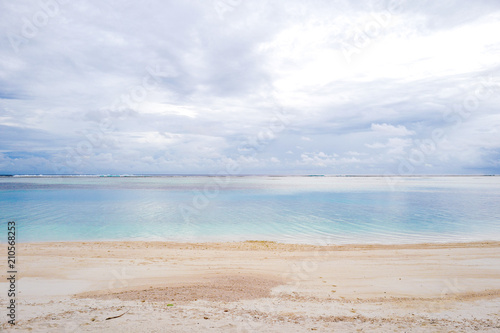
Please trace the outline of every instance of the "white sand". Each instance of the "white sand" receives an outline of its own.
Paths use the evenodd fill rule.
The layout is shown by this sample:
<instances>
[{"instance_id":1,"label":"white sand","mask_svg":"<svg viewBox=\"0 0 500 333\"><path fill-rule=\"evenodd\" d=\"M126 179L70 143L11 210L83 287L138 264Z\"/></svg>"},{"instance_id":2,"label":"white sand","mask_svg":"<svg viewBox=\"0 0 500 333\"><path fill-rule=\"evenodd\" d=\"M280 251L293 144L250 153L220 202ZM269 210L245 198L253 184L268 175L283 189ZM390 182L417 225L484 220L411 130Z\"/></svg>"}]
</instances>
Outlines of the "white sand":
<instances>
[{"instance_id":1,"label":"white sand","mask_svg":"<svg viewBox=\"0 0 500 333\"><path fill-rule=\"evenodd\" d=\"M59 332L183 332L203 331L224 332L304 332L359 331L454 332L471 331L500 332L500 243L436 244L381 246L341 246L321 247L260 242L194 244L153 242L22 243L18 248L18 307L15 330L6 323L6 309L0 327L6 331ZM7 283L0 283L0 288L6 296ZM5 309L7 298L2 296L0 306ZM2 263L1 272L7 272L6 263ZM105 320L126 312L122 317Z\"/></svg>"}]
</instances>

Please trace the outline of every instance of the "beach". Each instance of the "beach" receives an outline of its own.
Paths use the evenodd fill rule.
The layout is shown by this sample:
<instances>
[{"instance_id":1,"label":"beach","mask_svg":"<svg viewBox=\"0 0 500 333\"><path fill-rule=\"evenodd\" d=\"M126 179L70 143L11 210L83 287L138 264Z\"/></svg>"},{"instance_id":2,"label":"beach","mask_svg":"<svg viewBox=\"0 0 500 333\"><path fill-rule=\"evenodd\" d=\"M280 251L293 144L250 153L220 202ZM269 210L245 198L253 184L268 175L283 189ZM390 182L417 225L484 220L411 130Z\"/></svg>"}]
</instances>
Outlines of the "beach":
<instances>
[{"instance_id":1,"label":"beach","mask_svg":"<svg viewBox=\"0 0 500 333\"><path fill-rule=\"evenodd\" d=\"M141 241L57 242L23 243L17 245L17 304L16 331L99 332L185 332L202 331L225 332L302 332L361 331L452 332L473 331L496 332L500 329L500 242L442 243L392 245L353 245L329 246L299 245L260 241L209 243L185 243ZM4 318L0 327L7 331L14 331ZM6 281L6 263L1 262L2 281ZM5 309L8 301L2 297L1 306ZM2 290L7 290L7 283L2 282Z\"/></svg>"}]
</instances>

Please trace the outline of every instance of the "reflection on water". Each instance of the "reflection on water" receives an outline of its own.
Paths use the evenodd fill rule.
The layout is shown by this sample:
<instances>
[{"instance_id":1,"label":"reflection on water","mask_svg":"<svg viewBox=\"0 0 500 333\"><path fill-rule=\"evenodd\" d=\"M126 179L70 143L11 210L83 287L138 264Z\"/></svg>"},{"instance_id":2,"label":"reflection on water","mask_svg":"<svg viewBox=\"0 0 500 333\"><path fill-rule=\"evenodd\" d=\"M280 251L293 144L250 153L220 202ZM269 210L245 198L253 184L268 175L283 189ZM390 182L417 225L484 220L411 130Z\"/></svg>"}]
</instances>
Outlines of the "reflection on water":
<instances>
[{"instance_id":1,"label":"reflection on water","mask_svg":"<svg viewBox=\"0 0 500 333\"><path fill-rule=\"evenodd\" d=\"M300 243L406 243L483 240L500 240L500 177L418 177L400 178L392 185L383 177L128 177L115 178L98 177L39 177L35 178L0 178L0 222L3 228L9 220L16 220L19 229L18 240L23 241L48 241L134 239L192 241L223 241L256 239Z\"/></svg>"}]
</instances>

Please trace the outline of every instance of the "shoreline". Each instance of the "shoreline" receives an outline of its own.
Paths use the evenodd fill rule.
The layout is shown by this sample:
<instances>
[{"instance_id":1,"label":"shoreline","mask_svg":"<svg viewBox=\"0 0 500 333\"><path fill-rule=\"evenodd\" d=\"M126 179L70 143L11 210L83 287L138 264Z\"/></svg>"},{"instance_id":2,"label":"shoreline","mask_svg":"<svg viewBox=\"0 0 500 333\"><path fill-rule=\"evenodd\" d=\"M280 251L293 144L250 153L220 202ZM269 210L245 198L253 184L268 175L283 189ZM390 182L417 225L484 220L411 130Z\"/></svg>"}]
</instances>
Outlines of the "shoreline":
<instances>
[{"instance_id":1,"label":"shoreline","mask_svg":"<svg viewBox=\"0 0 500 333\"><path fill-rule=\"evenodd\" d=\"M407 175L395 174L229 174L214 175L212 174L16 174L4 174L0 175L0 178L66 178L76 177L86 178L95 178L99 177L106 178L148 178L187 177L241 177L322 177L351 177L364 178L375 177L384 178L391 177L406 178L429 177L495 177L500 176L500 174L411 174Z\"/></svg>"},{"instance_id":2,"label":"shoreline","mask_svg":"<svg viewBox=\"0 0 500 333\"><path fill-rule=\"evenodd\" d=\"M134 331L162 331L166 324L173 331L185 332L206 330L216 332L252 331L261 330L272 332L288 331L299 332L314 330L319 332L364 330L377 332L392 331L465 331L475 328L492 332L500 328L500 242L438 243L383 245L379 244L325 245L288 244L262 241L199 243L149 241L88 241L80 242L17 243L19 305L18 328L37 330L64 329L68 332L112 332L119 329ZM5 280L6 264L2 262L0 277ZM9 327L2 321L0 327L9 331ZM6 306L5 300L0 299L0 307ZM105 319L126 313L121 318Z\"/></svg>"},{"instance_id":3,"label":"shoreline","mask_svg":"<svg viewBox=\"0 0 500 333\"><path fill-rule=\"evenodd\" d=\"M175 241L153 240L81 240L75 241L71 240L69 241L38 241L18 242L17 246L40 246L45 245L50 246L73 245L71 246L80 245L129 245L133 244L142 246L151 245L168 248L182 246L189 246L209 248L239 249L243 248L254 249L267 249L270 247L284 249L293 249L300 248L304 250L314 250L319 248L325 250L345 250L368 249L428 249L449 248L472 247L500 247L500 241L493 240L475 241L449 242L432 242L410 243L360 243L338 244L289 243L265 240L224 241ZM7 245L7 243L0 243L0 244Z\"/></svg>"}]
</instances>

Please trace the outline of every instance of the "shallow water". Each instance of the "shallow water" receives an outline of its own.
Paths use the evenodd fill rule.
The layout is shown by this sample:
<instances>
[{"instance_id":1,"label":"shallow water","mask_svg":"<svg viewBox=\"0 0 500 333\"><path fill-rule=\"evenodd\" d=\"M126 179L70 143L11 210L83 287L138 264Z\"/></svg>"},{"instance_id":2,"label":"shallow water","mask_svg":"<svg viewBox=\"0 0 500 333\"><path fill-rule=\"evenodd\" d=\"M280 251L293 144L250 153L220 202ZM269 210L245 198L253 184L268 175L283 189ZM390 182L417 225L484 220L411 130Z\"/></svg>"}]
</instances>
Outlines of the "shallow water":
<instances>
[{"instance_id":1,"label":"shallow water","mask_svg":"<svg viewBox=\"0 0 500 333\"><path fill-rule=\"evenodd\" d=\"M271 240L290 243L337 244L358 243L404 243L500 240L500 177L419 177L397 178L373 177L249 177L16 177L0 178L0 223L3 230L7 229L7 221L16 220L19 241L125 240L225 241L250 240Z\"/></svg>"}]
</instances>

